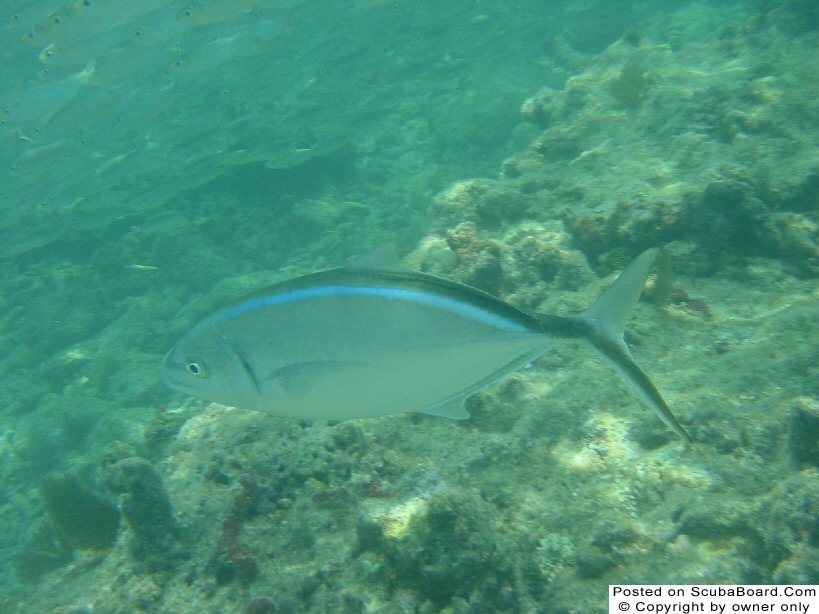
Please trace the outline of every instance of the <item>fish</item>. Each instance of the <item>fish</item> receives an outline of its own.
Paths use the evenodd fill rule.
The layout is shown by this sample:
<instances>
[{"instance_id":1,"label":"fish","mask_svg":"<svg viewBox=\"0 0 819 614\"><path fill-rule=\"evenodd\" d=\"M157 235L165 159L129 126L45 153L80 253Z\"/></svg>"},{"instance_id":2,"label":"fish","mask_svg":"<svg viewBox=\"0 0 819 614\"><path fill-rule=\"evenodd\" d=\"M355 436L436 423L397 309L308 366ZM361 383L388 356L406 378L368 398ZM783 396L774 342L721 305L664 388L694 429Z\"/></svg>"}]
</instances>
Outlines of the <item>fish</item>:
<instances>
[{"instance_id":1,"label":"fish","mask_svg":"<svg viewBox=\"0 0 819 614\"><path fill-rule=\"evenodd\" d=\"M82 70L70 76L36 84L17 94L6 107L5 113L16 126L30 129L38 125L42 126L46 124L75 98L83 87L88 84L96 69L96 62L92 60L88 62Z\"/></svg>"},{"instance_id":2,"label":"fish","mask_svg":"<svg viewBox=\"0 0 819 614\"><path fill-rule=\"evenodd\" d=\"M579 315L568 317L527 312L476 288L401 267L397 260L367 255L349 266L289 279L219 310L192 327L166 355L161 366L164 380L170 388L208 401L302 419L344 420L416 412L457 419L469 418L464 401L475 392L536 360L557 342L575 340L585 342L616 369L670 430L688 443L693 442L648 376L635 362L624 340L624 324L639 297L659 251L652 247L638 256L591 306Z\"/></svg>"}]
</instances>

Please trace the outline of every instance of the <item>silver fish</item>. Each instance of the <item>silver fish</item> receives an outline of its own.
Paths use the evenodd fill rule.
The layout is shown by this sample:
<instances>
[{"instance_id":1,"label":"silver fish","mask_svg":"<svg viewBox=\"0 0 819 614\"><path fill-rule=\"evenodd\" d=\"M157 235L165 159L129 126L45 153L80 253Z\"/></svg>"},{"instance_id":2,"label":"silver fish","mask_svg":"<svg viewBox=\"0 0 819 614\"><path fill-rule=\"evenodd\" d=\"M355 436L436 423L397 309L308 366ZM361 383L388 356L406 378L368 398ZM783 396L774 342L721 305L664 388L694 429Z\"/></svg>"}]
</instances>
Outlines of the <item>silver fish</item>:
<instances>
[{"instance_id":1,"label":"silver fish","mask_svg":"<svg viewBox=\"0 0 819 614\"><path fill-rule=\"evenodd\" d=\"M634 260L591 307L576 317L529 314L482 291L443 279L365 260L347 268L326 271L288 280L211 315L188 332L165 357L162 368L166 383L172 388L210 401L292 417L336 420L387 415L402 412L419 412L459 419L469 418L463 401L474 392L537 359L555 340L574 339L585 341L620 372L642 398L672 431L689 443L690 439L646 374L636 365L622 337L627 316L637 301L659 250L649 249Z\"/></svg>"}]
</instances>

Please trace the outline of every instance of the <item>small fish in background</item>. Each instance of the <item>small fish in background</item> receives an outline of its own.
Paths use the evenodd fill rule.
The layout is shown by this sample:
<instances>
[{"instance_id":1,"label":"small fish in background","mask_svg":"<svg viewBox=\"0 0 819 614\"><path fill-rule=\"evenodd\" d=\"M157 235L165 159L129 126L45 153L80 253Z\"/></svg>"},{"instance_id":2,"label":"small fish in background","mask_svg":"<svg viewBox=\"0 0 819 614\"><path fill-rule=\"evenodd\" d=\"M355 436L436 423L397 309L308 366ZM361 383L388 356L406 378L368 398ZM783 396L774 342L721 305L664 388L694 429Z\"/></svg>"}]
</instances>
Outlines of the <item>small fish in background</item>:
<instances>
[{"instance_id":1,"label":"small fish in background","mask_svg":"<svg viewBox=\"0 0 819 614\"><path fill-rule=\"evenodd\" d=\"M634 361L623 339L624 324L639 296L659 250L651 248L636 258L590 308L576 317L529 314L480 290L425 274L404 270L396 261L380 262L376 256L361 259L349 267L316 273L285 281L217 312L194 327L167 353L161 369L169 387L210 401L292 417L336 420L418 412L458 419L470 417L463 404L471 394L540 357L555 340L583 340L620 372L641 398L673 432L688 442L692 441L646 374Z\"/></svg>"},{"instance_id":2,"label":"small fish in background","mask_svg":"<svg viewBox=\"0 0 819 614\"><path fill-rule=\"evenodd\" d=\"M82 70L72 75L52 80L47 80L31 86L12 96L5 108L5 113L10 124L14 126L23 133L31 130L35 127L45 125L74 99L83 87L88 84L95 72L96 62L92 60L88 62Z\"/></svg>"}]
</instances>

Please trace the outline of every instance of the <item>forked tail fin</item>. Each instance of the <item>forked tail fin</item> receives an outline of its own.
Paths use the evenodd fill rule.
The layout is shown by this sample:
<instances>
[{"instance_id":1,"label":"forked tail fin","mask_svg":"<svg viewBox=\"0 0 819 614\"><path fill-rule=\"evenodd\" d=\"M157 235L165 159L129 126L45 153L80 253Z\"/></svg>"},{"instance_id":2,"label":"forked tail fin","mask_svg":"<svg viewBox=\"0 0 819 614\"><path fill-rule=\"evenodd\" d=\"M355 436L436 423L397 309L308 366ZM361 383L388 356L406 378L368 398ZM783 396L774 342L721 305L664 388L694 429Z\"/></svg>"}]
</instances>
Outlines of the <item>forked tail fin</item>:
<instances>
[{"instance_id":1,"label":"forked tail fin","mask_svg":"<svg viewBox=\"0 0 819 614\"><path fill-rule=\"evenodd\" d=\"M635 362L623 338L624 327L629 314L639 298L648 275L659 251L656 247L642 253L623 271L615 282L584 312L575 318L579 328L583 330L585 338L597 353L619 371L640 397L660 418L672 431L691 444L692 439L674 416L660 393L649 378Z\"/></svg>"}]
</instances>

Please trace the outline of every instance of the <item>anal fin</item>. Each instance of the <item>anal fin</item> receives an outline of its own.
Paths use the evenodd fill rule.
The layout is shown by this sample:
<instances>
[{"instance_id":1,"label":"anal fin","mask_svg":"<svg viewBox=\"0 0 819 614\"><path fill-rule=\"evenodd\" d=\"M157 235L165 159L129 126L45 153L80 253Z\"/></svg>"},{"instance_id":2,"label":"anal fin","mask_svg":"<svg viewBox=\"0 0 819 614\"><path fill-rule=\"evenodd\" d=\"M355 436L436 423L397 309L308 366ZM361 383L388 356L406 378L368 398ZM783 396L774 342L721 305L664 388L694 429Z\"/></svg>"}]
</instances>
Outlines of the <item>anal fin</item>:
<instances>
[{"instance_id":1,"label":"anal fin","mask_svg":"<svg viewBox=\"0 0 819 614\"><path fill-rule=\"evenodd\" d=\"M466 396L458 396L447 400L439 404L419 410L420 413L459 420L464 420L470 418L469 412L465 409L464 405Z\"/></svg>"}]
</instances>

